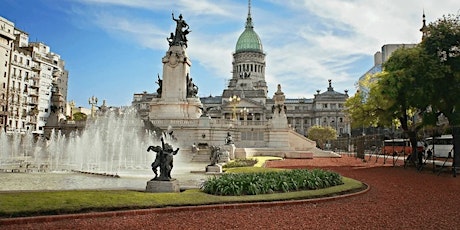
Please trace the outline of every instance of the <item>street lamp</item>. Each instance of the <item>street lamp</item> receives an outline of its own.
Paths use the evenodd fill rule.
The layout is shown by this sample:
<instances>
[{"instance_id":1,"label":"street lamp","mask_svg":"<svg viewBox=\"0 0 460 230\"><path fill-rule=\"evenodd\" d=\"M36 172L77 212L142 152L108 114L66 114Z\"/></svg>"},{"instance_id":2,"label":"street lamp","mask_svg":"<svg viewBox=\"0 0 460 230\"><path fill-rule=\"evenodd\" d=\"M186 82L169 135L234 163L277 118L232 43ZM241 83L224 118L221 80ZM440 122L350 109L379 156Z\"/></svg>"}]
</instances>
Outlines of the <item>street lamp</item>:
<instances>
[{"instance_id":1,"label":"street lamp","mask_svg":"<svg viewBox=\"0 0 460 230\"><path fill-rule=\"evenodd\" d=\"M98 98L93 96L91 97L90 97L88 101L91 106L91 116L93 119L94 115L94 108L97 104L98 102Z\"/></svg>"},{"instance_id":2,"label":"street lamp","mask_svg":"<svg viewBox=\"0 0 460 230\"><path fill-rule=\"evenodd\" d=\"M69 104L70 106L70 120L73 120L73 113L75 106L75 102L73 99L72 102L71 100Z\"/></svg>"},{"instance_id":3,"label":"street lamp","mask_svg":"<svg viewBox=\"0 0 460 230\"><path fill-rule=\"evenodd\" d=\"M232 106L233 115L232 119L235 120L236 120L236 107L239 103L241 99L239 96L235 95L234 95L230 97L229 98L229 102Z\"/></svg>"}]
</instances>

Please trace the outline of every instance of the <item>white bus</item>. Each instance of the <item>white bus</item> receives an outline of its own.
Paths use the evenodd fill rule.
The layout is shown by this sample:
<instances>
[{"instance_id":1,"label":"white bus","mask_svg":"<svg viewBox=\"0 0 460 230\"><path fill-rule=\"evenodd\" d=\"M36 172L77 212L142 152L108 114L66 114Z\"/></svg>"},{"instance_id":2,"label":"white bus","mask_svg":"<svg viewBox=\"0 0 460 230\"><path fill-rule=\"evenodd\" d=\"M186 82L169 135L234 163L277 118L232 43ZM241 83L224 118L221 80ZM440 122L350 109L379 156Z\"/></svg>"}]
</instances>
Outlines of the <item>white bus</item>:
<instances>
[{"instance_id":1,"label":"white bus","mask_svg":"<svg viewBox=\"0 0 460 230\"><path fill-rule=\"evenodd\" d=\"M440 157L447 158L450 152L452 158L453 156L453 136L451 135L443 135L439 137L434 137L434 142L432 137L428 138L425 139L427 146L427 152L430 150L435 157Z\"/></svg>"}]
</instances>

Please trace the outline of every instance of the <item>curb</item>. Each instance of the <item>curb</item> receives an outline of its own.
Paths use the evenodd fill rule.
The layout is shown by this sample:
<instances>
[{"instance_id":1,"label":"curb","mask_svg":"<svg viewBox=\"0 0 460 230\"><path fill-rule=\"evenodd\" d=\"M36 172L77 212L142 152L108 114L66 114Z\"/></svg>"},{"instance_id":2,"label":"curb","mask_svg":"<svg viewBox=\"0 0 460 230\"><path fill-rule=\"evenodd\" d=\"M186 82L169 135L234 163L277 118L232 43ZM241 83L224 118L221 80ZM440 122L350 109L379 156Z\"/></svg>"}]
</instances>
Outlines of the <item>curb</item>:
<instances>
[{"instance_id":1,"label":"curb","mask_svg":"<svg viewBox=\"0 0 460 230\"><path fill-rule=\"evenodd\" d=\"M275 201L269 202L238 203L232 204L219 204L195 206L170 207L162 208L138 209L134 210L116 211L87 213L73 214L53 215L47 216L25 217L10 218L0 219L0 226L5 225L24 224L48 222L58 221L68 219L82 219L97 218L114 217L138 215L143 215L159 213L168 213L186 211L196 211L216 209L238 209L254 207L270 207L288 205L292 205L324 202L356 196L366 193L370 190L370 186L368 184L361 182L368 187L355 193L339 195L330 197L316 198L300 200Z\"/></svg>"}]
</instances>

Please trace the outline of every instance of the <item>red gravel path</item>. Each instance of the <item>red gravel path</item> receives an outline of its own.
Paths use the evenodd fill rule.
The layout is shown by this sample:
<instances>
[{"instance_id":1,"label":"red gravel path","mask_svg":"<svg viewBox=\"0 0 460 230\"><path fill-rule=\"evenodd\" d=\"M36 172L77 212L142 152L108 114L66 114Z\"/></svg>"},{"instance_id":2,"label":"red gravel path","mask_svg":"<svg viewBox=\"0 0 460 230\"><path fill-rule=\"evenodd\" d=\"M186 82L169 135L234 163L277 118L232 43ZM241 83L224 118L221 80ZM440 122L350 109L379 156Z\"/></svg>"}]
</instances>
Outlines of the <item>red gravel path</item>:
<instances>
[{"instance_id":1,"label":"red gravel path","mask_svg":"<svg viewBox=\"0 0 460 230\"><path fill-rule=\"evenodd\" d=\"M352 157L345 157L338 159L289 160L269 162L266 166L273 167L287 167L302 168L321 167L336 171L345 176L357 179L370 185L371 189L366 193L357 196L320 202L259 207L252 206L240 208L224 209L220 208L196 210L192 211L188 210L169 213L154 213L114 217L98 217L78 219L70 219L41 223L0 226L0 229L149 229L297 229L460 229L460 178L455 178L445 172L438 177L430 171L417 172L414 168L391 167L391 161L385 165L373 163L363 163Z\"/></svg>"}]
</instances>

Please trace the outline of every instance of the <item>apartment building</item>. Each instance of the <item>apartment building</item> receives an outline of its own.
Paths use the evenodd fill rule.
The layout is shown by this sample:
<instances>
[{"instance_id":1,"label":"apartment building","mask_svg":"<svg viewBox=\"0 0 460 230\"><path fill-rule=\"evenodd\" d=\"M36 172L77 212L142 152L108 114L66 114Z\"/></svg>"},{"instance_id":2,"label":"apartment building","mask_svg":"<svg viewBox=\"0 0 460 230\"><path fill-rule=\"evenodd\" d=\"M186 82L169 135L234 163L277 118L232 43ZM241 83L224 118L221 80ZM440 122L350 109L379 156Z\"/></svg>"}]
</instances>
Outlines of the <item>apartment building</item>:
<instances>
[{"instance_id":1,"label":"apartment building","mask_svg":"<svg viewBox=\"0 0 460 230\"><path fill-rule=\"evenodd\" d=\"M0 18L1 31L0 34L0 55L4 64L1 66L0 73L4 73L1 80L0 109L0 115L2 128L8 132L30 132L38 134L43 134L45 125L50 114L51 98L52 90L58 90L66 101L67 97L68 71L65 68L65 63L58 54L52 53L49 46L41 42L29 42L29 35L25 32L15 27L13 23L3 18ZM53 89L53 85L58 88L59 89Z\"/></svg>"}]
</instances>

